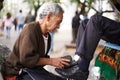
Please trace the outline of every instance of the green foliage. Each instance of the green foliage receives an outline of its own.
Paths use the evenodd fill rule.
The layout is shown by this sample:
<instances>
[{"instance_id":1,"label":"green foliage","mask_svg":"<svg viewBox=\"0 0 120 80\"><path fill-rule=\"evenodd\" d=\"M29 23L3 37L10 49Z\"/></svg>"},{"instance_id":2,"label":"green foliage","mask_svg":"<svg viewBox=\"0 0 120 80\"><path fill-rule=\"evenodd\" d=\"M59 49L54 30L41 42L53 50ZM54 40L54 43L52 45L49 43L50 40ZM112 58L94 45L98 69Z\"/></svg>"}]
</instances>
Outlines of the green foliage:
<instances>
[{"instance_id":1,"label":"green foliage","mask_svg":"<svg viewBox=\"0 0 120 80\"><path fill-rule=\"evenodd\" d=\"M56 3L60 3L60 0L51 0Z\"/></svg>"},{"instance_id":2,"label":"green foliage","mask_svg":"<svg viewBox=\"0 0 120 80\"><path fill-rule=\"evenodd\" d=\"M71 2L75 2L80 3L80 0L70 0Z\"/></svg>"},{"instance_id":3,"label":"green foliage","mask_svg":"<svg viewBox=\"0 0 120 80\"><path fill-rule=\"evenodd\" d=\"M30 8L30 10L34 10L35 12L34 16L38 15L37 14L37 12L39 8L43 3L47 2L51 2L51 1L56 3L60 3L60 0L24 0L24 2L27 2Z\"/></svg>"},{"instance_id":4,"label":"green foliage","mask_svg":"<svg viewBox=\"0 0 120 80\"><path fill-rule=\"evenodd\" d=\"M73 2L74 4L74 2L78 4L78 8L81 8L81 12L80 10L79 14L87 14L92 7L93 9L92 4L96 1L94 0L70 0L72 4Z\"/></svg>"}]
</instances>

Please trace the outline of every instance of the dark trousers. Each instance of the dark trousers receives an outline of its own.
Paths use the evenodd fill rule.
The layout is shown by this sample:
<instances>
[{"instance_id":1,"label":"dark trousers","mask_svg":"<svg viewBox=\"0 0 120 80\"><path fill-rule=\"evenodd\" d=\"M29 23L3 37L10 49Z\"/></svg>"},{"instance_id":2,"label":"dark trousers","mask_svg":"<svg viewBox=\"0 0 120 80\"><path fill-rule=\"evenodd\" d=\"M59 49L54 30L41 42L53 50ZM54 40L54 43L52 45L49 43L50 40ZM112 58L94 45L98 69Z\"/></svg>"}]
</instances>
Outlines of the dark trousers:
<instances>
[{"instance_id":1,"label":"dark trousers","mask_svg":"<svg viewBox=\"0 0 120 80\"><path fill-rule=\"evenodd\" d=\"M118 44L120 44L120 23L107 18L100 15L93 15L90 19L87 24L82 23L81 25L80 23L80 26L78 30L77 38L76 47L76 54L80 55L81 57L82 58L83 58L89 61L93 58L93 55L96 48L100 39L102 39L106 41Z\"/></svg>"},{"instance_id":2,"label":"dark trousers","mask_svg":"<svg viewBox=\"0 0 120 80\"><path fill-rule=\"evenodd\" d=\"M64 79L49 72L44 69L45 68L39 67L41 68L28 69L28 68L23 70L23 72L19 77L18 75L17 80L66 80Z\"/></svg>"}]
</instances>

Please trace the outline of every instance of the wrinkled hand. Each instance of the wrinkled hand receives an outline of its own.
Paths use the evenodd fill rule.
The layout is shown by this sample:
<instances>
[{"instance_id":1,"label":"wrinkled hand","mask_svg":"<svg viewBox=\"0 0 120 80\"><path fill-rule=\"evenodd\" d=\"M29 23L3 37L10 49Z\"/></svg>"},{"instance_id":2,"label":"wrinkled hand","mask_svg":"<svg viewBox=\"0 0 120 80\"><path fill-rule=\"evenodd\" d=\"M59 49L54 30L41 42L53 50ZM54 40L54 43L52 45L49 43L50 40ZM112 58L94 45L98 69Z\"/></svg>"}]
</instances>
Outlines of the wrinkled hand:
<instances>
[{"instance_id":1,"label":"wrinkled hand","mask_svg":"<svg viewBox=\"0 0 120 80\"><path fill-rule=\"evenodd\" d=\"M51 58L51 65L56 67L59 68L64 68L65 66L69 66L70 64L69 65L70 61L69 59L61 58Z\"/></svg>"}]
</instances>

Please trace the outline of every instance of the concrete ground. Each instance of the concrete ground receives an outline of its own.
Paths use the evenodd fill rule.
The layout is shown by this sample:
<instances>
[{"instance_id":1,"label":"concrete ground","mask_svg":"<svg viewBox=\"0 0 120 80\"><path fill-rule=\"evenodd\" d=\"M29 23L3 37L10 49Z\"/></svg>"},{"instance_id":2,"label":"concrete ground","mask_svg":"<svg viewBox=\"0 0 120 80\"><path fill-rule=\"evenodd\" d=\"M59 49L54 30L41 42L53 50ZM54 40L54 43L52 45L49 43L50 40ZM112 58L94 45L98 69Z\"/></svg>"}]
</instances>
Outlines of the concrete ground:
<instances>
[{"instance_id":1,"label":"concrete ground","mask_svg":"<svg viewBox=\"0 0 120 80\"><path fill-rule=\"evenodd\" d=\"M71 44L70 45L71 39L71 31L69 30L61 30L63 31L59 30L58 31L58 32L54 34L54 52L53 53L49 53L50 56L53 57L57 57L62 56L69 55L73 56L75 52L75 45ZM11 38L6 38L5 33L3 35L0 30L0 44L6 45L7 46L12 50L14 43L16 39L19 35L18 32L14 31L14 28L12 28L11 33ZM58 75L54 70L54 67L50 66L47 66L44 68L51 72ZM98 52L103 48L99 46L96 50L95 54L96 53L100 53ZM92 68L94 63L94 58L91 62L90 69ZM89 77L89 79L87 80L93 80L93 79Z\"/></svg>"}]
</instances>

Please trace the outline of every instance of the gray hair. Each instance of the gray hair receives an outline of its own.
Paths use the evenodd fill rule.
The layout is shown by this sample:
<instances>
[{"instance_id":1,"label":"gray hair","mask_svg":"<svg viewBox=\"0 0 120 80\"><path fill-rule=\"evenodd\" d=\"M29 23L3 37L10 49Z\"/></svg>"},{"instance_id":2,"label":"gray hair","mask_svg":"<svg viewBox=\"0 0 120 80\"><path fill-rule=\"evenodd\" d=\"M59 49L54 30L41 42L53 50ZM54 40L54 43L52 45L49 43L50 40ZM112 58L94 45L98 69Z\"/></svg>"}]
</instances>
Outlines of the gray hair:
<instances>
[{"instance_id":1,"label":"gray hair","mask_svg":"<svg viewBox=\"0 0 120 80\"><path fill-rule=\"evenodd\" d=\"M57 15L60 11L64 12L60 5L56 4L58 3L46 2L48 3L44 3L40 8L38 12L39 18L40 19L42 19L47 15L51 13L52 14Z\"/></svg>"}]
</instances>

